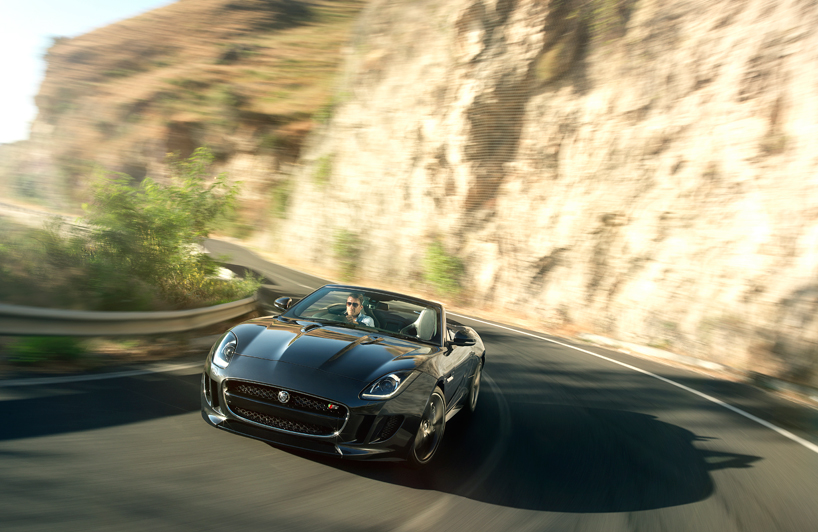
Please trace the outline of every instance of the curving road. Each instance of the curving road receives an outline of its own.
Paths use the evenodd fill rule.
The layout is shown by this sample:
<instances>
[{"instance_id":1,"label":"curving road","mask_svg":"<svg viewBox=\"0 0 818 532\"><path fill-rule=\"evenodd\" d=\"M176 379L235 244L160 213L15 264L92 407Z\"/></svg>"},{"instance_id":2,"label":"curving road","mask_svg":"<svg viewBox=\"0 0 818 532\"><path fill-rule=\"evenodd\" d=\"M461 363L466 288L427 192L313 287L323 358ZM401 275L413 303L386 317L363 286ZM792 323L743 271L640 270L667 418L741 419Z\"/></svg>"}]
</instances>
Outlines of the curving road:
<instances>
[{"instance_id":1,"label":"curving road","mask_svg":"<svg viewBox=\"0 0 818 532\"><path fill-rule=\"evenodd\" d=\"M86 381L19 386L0 382L0 487L0 528L4 530L303 530L307 531L476 530L815 531L818 525L818 446L818 412L740 384L730 383L598 348L546 341L541 333L512 330L461 317L481 333L489 354L476 420L469 424L463 415L452 418L434 467L417 473L398 465L348 462L289 452L210 428L199 418L199 368ZM232 254L235 262L261 271L286 291L301 295L322 280L267 263L240 248L210 240L208 247L216 254ZM739 409L740 413L678 386L687 387ZM776 425L784 435L746 416ZM631 365L649 374L615 363Z\"/></svg>"}]
</instances>

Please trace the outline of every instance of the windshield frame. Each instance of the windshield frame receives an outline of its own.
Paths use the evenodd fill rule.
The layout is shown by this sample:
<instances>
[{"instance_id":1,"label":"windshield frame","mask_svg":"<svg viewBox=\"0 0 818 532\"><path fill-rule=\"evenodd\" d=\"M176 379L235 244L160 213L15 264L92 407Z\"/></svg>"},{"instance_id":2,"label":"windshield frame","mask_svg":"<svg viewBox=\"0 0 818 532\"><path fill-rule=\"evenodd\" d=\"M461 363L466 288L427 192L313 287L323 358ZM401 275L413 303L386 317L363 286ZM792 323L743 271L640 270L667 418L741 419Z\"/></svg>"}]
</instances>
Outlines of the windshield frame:
<instances>
[{"instance_id":1,"label":"windshield frame","mask_svg":"<svg viewBox=\"0 0 818 532\"><path fill-rule=\"evenodd\" d=\"M310 293L280 315L283 317L303 321L312 321L324 325L358 329L368 332L441 347L445 346L445 314L442 304L398 293L357 286L331 284L322 287ZM436 314L436 332L430 340L388 329L368 326L358 323L353 324L325 317L320 317L304 315L305 312L323 299L328 296L330 292L361 292L367 300L380 302L396 301L423 308L428 308L434 310ZM365 314L371 316L373 308L364 309Z\"/></svg>"}]
</instances>

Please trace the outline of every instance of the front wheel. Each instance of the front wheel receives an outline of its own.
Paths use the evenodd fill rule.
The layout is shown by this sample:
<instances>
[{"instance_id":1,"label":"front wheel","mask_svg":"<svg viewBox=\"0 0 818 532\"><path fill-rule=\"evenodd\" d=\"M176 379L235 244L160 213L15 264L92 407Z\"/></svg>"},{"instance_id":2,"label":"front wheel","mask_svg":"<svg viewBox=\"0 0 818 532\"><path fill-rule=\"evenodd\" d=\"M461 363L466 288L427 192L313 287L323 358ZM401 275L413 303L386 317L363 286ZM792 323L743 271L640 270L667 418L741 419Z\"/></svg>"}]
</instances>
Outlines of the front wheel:
<instances>
[{"instance_id":1,"label":"front wheel","mask_svg":"<svg viewBox=\"0 0 818 532\"><path fill-rule=\"evenodd\" d=\"M421 418L416 435L408 456L409 467L420 467L431 461L440 445L445 429L445 399L441 389L437 386L431 395Z\"/></svg>"},{"instance_id":2,"label":"front wheel","mask_svg":"<svg viewBox=\"0 0 818 532\"><path fill-rule=\"evenodd\" d=\"M475 374L470 384L469 393L467 401L467 411L470 415L475 412L481 385L482 361L478 361L477 367L475 371Z\"/></svg>"}]
</instances>

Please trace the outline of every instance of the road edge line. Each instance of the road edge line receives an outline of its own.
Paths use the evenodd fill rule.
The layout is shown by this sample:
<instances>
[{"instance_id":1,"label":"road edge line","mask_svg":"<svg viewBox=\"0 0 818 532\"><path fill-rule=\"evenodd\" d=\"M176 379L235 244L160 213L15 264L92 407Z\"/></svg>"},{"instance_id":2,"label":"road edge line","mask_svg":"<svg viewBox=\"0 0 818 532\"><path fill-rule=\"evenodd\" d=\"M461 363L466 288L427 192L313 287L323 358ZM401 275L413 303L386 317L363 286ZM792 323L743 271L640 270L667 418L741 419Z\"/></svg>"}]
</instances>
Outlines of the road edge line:
<instances>
[{"instance_id":1,"label":"road edge line","mask_svg":"<svg viewBox=\"0 0 818 532\"><path fill-rule=\"evenodd\" d=\"M815 444L788 431L721 400L682 384L629 364L578 347L524 331L459 314L448 312L450 314L477 322L518 333L582 352L627 368L657 379L689 392L736 413L767 428L768 428L818 454L818 445Z\"/></svg>"}]
</instances>

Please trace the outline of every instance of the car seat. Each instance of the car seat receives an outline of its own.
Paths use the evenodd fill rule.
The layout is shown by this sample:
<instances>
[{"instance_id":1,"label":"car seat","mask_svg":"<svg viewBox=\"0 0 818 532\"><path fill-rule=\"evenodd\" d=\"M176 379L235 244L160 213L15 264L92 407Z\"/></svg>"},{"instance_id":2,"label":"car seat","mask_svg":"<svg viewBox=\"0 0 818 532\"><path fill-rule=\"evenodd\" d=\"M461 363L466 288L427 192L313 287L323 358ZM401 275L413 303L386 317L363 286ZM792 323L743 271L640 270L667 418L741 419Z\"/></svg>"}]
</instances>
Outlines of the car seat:
<instances>
[{"instance_id":1,"label":"car seat","mask_svg":"<svg viewBox=\"0 0 818 532\"><path fill-rule=\"evenodd\" d=\"M418 338L429 341L436 335L437 329L437 314L432 308L425 308L421 313L415 323Z\"/></svg>"}]
</instances>

